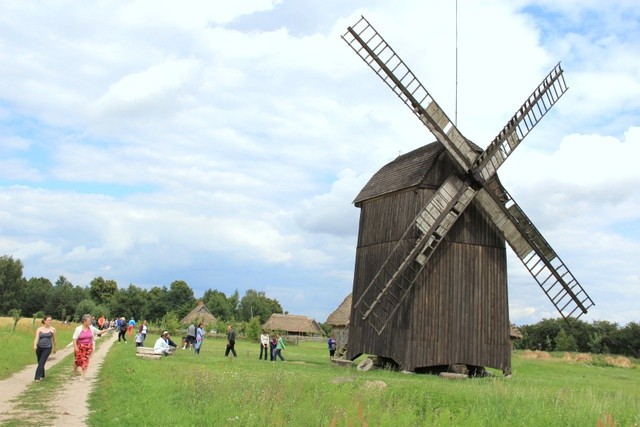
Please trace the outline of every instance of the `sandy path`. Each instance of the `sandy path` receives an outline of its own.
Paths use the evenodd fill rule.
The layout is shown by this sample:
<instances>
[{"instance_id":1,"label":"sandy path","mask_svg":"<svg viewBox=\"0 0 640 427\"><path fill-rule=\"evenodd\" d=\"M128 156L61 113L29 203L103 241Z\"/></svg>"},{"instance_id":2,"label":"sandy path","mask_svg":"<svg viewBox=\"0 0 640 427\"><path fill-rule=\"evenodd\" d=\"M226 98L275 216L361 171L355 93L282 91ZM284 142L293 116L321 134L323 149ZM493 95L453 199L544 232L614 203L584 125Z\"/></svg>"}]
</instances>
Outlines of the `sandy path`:
<instances>
[{"instance_id":1,"label":"sandy path","mask_svg":"<svg viewBox=\"0 0 640 427\"><path fill-rule=\"evenodd\" d=\"M89 414L87 398L93 388L97 375L107 353L116 340L116 336L112 335L102 339L104 340L92 356L86 375L85 382L69 377L54 394L50 395L45 403L47 410L53 412L54 418L49 417L39 420L43 425L64 426L85 426L85 420ZM40 418L37 413L27 410L17 408L18 402L14 400L21 395L33 381L36 364L26 367L21 371L4 380L0 380L0 423L9 419L19 418L23 416L27 419ZM60 362L63 358L74 351L71 345L59 351L47 360L46 370ZM35 400L35 395L28 398Z\"/></svg>"}]
</instances>

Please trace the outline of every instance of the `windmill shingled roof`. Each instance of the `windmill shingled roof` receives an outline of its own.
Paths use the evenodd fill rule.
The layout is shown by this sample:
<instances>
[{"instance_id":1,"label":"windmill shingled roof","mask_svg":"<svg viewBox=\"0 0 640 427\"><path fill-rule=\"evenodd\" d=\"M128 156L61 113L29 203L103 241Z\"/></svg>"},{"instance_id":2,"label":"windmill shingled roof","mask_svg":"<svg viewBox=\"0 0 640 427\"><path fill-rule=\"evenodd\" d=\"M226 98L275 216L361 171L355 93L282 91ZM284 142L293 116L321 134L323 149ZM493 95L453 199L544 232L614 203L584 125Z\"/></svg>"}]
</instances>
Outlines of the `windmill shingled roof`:
<instances>
[{"instance_id":1,"label":"windmill shingled roof","mask_svg":"<svg viewBox=\"0 0 640 427\"><path fill-rule=\"evenodd\" d=\"M359 193L353 202L356 205L362 201L366 200L397 191L417 186L421 183L441 153L445 150L443 146L440 142L436 141L418 148L403 155L398 156L395 160L387 164L375 173ZM465 138L472 148L479 153L483 151L481 148L471 141Z\"/></svg>"},{"instance_id":2,"label":"windmill shingled roof","mask_svg":"<svg viewBox=\"0 0 640 427\"><path fill-rule=\"evenodd\" d=\"M395 160L387 164L375 173L359 193L353 203L357 204L359 202L406 188L418 185L424 178L426 174L433 164L444 148L439 142L433 142L403 155L398 156Z\"/></svg>"}]
</instances>

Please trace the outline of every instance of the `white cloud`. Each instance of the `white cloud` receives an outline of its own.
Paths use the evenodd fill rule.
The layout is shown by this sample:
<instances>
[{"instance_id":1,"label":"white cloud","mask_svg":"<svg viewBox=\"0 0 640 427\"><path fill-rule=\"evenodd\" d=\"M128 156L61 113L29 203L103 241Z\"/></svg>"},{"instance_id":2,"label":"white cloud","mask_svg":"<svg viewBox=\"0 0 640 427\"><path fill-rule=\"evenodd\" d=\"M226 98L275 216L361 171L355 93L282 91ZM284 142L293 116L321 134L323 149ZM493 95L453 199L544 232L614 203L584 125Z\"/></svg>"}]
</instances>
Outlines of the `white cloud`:
<instances>
[{"instance_id":1,"label":"white cloud","mask_svg":"<svg viewBox=\"0 0 640 427\"><path fill-rule=\"evenodd\" d=\"M165 284L182 277L200 292L212 286L229 293L236 289L263 289L291 312L305 312L323 321L350 290L359 210L350 203L370 176L384 164L434 138L338 37L364 13L426 86L452 119L455 113L455 6L453 2L366 2L325 4L305 3L305 17L293 3L259 0L247 2L189 2L178 6L170 2L133 1L115 7L111 2L7 3L0 5L0 43L4 57L0 64L0 154L0 250L23 259L26 274L54 279L61 274L84 285L97 275L110 275L121 284ZM556 62L562 60L570 90L503 167L500 178L596 300L595 316L630 321L638 310L621 304L640 287L633 265L639 254L637 171L634 162L640 147L638 109L640 78L636 51L639 25L633 3L519 1L495 0L489 2L469 1L459 5L458 123L462 132L484 147ZM526 271L509 261L513 317L531 321L554 312ZM599 25L580 26L586 16Z\"/></svg>"}]
</instances>

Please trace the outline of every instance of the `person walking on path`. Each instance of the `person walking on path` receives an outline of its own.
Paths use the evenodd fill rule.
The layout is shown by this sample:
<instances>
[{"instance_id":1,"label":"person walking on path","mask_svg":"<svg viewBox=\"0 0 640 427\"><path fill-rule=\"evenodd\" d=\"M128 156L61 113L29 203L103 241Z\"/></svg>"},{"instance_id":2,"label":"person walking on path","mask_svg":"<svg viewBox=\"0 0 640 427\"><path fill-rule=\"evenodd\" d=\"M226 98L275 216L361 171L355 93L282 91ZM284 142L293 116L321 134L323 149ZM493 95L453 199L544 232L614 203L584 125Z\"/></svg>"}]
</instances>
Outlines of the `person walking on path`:
<instances>
[{"instance_id":1,"label":"person walking on path","mask_svg":"<svg viewBox=\"0 0 640 427\"><path fill-rule=\"evenodd\" d=\"M259 360L262 360L263 354L264 352L264 360L268 360L267 356L267 352L271 352L269 350L269 342L270 344L269 334L264 331L263 331L260 337L260 355Z\"/></svg>"},{"instance_id":2,"label":"person walking on path","mask_svg":"<svg viewBox=\"0 0 640 427\"><path fill-rule=\"evenodd\" d=\"M52 318L51 316L45 316L42 321L43 325L38 328L35 333L33 348L36 354L38 364L35 373L35 381L40 381L45 378L45 365L52 351L55 353L57 350L56 333L56 329L51 326Z\"/></svg>"},{"instance_id":3,"label":"person walking on path","mask_svg":"<svg viewBox=\"0 0 640 427\"><path fill-rule=\"evenodd\" d=\"M74 355L75 353L73 372L76 376L79 367L81 370L81 380L84 381L90 358L94 350L95 338L101 336L105 333L109 332L111 330L107 329L100 331L92 325L92 317L89 313L82 316L82 323L74 331L73 335Z\"/></svg>"},{"instance_id":4,"label":"person walking on path","mask_svg":"<svg viewBox=\"0 0 640 427\"><path fill-rule=\"evenodd\" d=\"M133 335L133 331L135 327L136 323L135 319L132 316L131 318L128 322L128 333L130 337Z\"/></svg>"},{"instance_id":5,"label":"person walking on path","mask_svg":"<svg viewBox=\"0 0 640 427\"><path fill-rule=\"evenodd\" d=\"M282 355L282 351L286 350L286 346L285 345L284 340L281 335L278 334L278 338L276 347L275 351L274 360L275 362L279 356L281 361L285 362L286 361Z\"/></svg>"},{"instance_id":6,"label":"person walking on path","mask_svg":"<svg viewBox=\"0 0 640 427\"><path fill-rule=\"evenodd\" d=\"M237 358L237 352L236 354L235 348L236 334L231 325L228 325L227 332L227 344L225 353L225 357L227 357L231 351L232 354L233 352L233 356Z\"/></svg>"},{"instance_id":7,"label":"person walking on path","mask_svg":"<svg viewBox=\"0 0 640 427\"><path fill-rule=\"evenodd\" d=\"M118 319L119 323L118 330L118 341L120 342L121 338L125 343L127 342L126 338L126 334L128 327L128 325L125 317L122 317Z\"/></svg>"},{"instance_id":8,"label":"person walking on path","mask_svg":"<svg viewBox=\"0 0 640 427\"><path fill-rule=\"evenodd\" d=\"M198 326L196 330L196 341L194 347L195 354L199 354L202 343L205 337L204 325L201 321Z\"/></svg>"}]
</instances>

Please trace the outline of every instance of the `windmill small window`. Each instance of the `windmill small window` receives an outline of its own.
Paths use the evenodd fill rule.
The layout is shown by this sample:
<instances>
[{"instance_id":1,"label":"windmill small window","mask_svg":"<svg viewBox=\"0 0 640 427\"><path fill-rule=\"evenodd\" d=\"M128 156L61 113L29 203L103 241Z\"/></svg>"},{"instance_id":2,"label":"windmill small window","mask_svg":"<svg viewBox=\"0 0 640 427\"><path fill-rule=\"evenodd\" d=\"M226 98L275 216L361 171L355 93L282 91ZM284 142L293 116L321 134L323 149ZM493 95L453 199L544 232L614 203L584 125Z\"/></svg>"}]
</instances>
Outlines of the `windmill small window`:
<instances>
[{"instance_id":1,"label":"windmill small window","mask_svg":"<svg viewBox=\"0 0 640 427\"><path fill-rule=\"evenodd\" d=\"M417 371L463 364L476 371L486 366L510 372L510 330L506 268L506 241L563 317L579 317L595 304L555 252L501 184L495 172L533 128L567 90L560 64L555 66L484 151L464 137L402 60L365 18L361 18L341 37L393 91L438 140L399 157L378 171L354 200L361 210L354 278L347 358L354 359L362 354L373 354L404 369Z\"/></svg>"}]
</instances>

